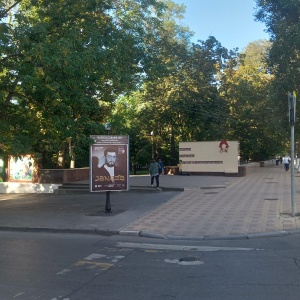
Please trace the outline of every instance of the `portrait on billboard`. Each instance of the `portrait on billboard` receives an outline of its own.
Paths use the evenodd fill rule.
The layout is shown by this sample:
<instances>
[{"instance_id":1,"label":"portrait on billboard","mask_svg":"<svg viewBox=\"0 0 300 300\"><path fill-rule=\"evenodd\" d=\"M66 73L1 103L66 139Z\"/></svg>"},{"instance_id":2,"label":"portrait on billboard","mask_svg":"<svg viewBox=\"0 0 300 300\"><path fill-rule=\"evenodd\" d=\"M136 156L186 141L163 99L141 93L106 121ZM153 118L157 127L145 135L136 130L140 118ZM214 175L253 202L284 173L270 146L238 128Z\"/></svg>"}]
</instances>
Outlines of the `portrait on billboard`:
<instances>
[{"instance_id":1,"label":"portrait on billboard","mask_svg":"<svg viewBox=\"0 0 300 300\"><path fill-rule=\"evenodd\" d=\"M128 150L126 144L120 145L105 145L97 144L92 146L92 187L92 191L111 190L127 190L128 178L128 162L127 158Z\"/></svg>"}]
</instances>

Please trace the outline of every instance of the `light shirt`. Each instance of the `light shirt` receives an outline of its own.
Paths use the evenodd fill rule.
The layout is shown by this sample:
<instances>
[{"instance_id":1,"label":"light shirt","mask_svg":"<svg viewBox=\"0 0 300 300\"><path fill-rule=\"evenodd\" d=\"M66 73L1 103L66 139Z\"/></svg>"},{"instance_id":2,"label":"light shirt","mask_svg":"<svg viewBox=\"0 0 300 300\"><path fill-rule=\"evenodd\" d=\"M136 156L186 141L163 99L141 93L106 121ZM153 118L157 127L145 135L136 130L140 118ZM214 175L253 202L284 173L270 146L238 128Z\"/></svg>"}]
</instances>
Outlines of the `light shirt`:
<instances>
[{"instance_id":1,"label":"light shirt","mask_svg":"<svg viewBox=\"0 0 300 300\"><path fill-rule=\"evenodd\" d=\"M290 158L289 156L285 156L284 158L283 156L283 163L285 164L289 164Z\"/></svg>"}]
</instances>

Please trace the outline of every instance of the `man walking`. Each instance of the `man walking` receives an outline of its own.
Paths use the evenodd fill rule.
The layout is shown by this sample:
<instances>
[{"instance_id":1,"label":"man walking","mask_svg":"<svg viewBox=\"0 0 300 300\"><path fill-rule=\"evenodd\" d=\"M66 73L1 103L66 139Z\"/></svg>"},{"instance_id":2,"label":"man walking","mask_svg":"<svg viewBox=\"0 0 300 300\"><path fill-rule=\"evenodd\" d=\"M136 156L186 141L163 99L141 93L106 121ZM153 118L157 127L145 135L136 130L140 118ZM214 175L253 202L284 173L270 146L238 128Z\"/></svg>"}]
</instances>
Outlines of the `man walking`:
<instances>
[{"instance_id":1,"label":"man walking","mask_svg":"<svg viewBox=\"0 0 300 300\"><path fill-rule=\"evenodd\" d=\"M159 165L155 160L153 157L151 164L150 162L149 172L151 177L151 186L153 186L154 179L155 177L157 189L159 190Z\"/></svg>"},{"instance_id":2,"label":"man walking","mask_svg":"<svg viewBox=\"0 0 300 300\"><path fill-rule=\"evenodd\" d=\"M288 171L289 169L289 164L291 160L291 159L288 155L287 153L283 159L283 162L285 170Z\"/></svg>"}]
</instances>

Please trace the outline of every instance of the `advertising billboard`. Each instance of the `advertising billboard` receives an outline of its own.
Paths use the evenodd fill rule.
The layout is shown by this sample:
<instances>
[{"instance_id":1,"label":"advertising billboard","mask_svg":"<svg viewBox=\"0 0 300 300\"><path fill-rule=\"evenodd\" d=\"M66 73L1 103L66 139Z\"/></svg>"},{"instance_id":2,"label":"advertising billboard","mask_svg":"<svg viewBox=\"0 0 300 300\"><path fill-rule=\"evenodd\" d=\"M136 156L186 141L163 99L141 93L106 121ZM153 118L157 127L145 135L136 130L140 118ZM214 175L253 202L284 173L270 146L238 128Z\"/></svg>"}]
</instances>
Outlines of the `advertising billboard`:
<instances>
[{"instance_id":1,"label":"advertising billboard","mask_svg":"<svg viewBox=\"0 0 300 300\"><path fill-rule=\"evenodd\" d=\"M129 145L129 136L107 135L91 135L90 138L93 139L93 143L90 149L90 188L91 192L110 191L124 191L129 190L129 153L128 149Z\"/></svg>"},{"instance_id":2,"label":"advertising billboard","mask_svg":"<svg viewBox=\"0 0 300 300\"><path fill-rule=\"evenodd\" d=\"M4 157L2 156L0 156L0 182L3 182L4 180L5 169L3 168L5 168L4 163Z\"/></svg>"},{"instance_id":3,"label":"advertising billboard","mask_svg":"<svg viewBox=\"0 0 300 300\"><path fill-rule=\"evenodd\" d=\"M35 166L35 162L32 155L28 154L29 155L22 155L18 157L15 157L11 155L8 156L8 181L13 182L35 182L37 179L36 175L37 171Z\"/></svg>"}]
</instances>

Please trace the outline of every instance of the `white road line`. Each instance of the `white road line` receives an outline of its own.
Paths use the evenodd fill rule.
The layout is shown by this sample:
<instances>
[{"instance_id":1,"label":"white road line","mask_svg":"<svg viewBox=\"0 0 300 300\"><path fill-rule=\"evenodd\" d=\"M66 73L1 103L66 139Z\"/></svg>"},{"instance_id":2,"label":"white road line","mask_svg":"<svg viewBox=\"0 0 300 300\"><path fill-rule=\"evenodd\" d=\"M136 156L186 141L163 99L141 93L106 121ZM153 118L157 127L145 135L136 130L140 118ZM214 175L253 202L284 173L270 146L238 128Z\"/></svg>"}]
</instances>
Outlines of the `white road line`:
<instances>
[{"instance_id":1,"label":"white road line","mask_svg":"<svg viewBox=\"0 0 300 300\"><path fill-rule=\"evenodd\" d=\"M83 259L86 260L90 260L102 258L106 257L106 255L98 254L92 254Z\"/></svg>"},{"instance_id":2,"label":"white road line","mask_svg":"<svg viewBox=\"0 0 300 300\"><path fill-rule=\"evenodd\" d=\"M63 275L69 272L71 272L71 270L67 269L65 269L61 271L55 274L59 275Z\"/></svg>"},{"instance_id":3,"label":"white road line","mask_svg":"<svg viewBox=\"0 0 300 300\"><path fill-rule=\"evenodd\" d=\"M202 261L197 260L195 261L181 261L177 259L169 260L171 259L165 259L164 261L167 263L182 265L188 266L201 265L205 263Z\"/></svg>"},{"instance_id":4,"label":"white road line","mask_svg":"<svg viewBox=\"0 0 300 300\"><path fill-rule=\"evenodd\" d=\"M15 298L19 296L24 294L24 292L21 292L12 297Z\"/></svg>"},{"instance_id":5,"label":"white road line","mask_svg":"<svg viewBox=\"0 0 300 300\"><path fill-rule=\"evenodd\" d=\"M128 248L149 249L164 250L185 251L200 251L204 252L213 251L244 251L263 250L261 249L250 248L228 247L220 247L198 246L189 246L173 245L153 244L135 243L117 242L116 245L118 247Z\"/></svg>"}]
</instances>

